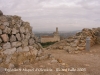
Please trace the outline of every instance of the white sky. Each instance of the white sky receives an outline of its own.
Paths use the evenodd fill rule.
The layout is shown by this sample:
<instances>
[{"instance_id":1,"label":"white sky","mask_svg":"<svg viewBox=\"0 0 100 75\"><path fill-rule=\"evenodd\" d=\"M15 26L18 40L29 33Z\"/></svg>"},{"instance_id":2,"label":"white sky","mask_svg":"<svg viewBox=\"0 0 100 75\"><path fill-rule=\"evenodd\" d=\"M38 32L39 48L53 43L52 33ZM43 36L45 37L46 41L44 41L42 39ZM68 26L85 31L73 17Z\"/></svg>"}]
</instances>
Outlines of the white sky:
<instances>
[{"instance_id":1,"label":"white sky","mask_svg":"<svg viewBox=\"0 0 100 75\"><path fill-rule=\"evenodd\" d=\"M100 27L100 0L0 0L0 10L2 10L5 15L17 15L21 16L24 21L27 21L31 23L29 24L33 27L33 31L52 31L52 30L54 31L56 27L58 27L60 31L67 31L80 30L84 28L87 28Z\"/></svg>"}]
</instances>

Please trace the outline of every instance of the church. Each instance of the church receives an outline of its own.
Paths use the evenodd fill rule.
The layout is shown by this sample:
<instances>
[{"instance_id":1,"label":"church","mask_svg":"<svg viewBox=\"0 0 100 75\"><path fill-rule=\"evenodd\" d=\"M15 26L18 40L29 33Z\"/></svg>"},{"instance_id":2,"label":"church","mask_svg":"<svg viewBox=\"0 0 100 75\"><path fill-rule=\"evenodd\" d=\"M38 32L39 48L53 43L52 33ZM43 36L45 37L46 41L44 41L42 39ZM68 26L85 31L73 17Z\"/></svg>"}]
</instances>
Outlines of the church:
<instances>
[{"instance_id":1,"label":"church","mask_svg":"<svg viewBox=\"0 0 100 75\"><path fill-rule=\"evenodd\" d=\"M40 39L41 43L54 42L56 42L60 41L60 37L58 29L58 27L56 27L56 31L55 33L54 31L52 36L45 35L47 36L41 36Z\"/></svg>"}]
</instances>

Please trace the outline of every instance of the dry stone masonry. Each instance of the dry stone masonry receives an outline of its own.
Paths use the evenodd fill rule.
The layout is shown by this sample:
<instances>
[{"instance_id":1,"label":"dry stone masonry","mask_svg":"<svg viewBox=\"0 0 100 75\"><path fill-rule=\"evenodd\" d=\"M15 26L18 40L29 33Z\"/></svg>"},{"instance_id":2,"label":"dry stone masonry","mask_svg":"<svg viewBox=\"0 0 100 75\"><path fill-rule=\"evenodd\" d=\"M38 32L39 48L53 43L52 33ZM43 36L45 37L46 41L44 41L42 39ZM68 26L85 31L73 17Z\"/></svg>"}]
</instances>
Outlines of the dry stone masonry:
<instances>
[{"instance_id":1,"label":"dry stone masonry","mask_svg":"<svg viewBox=\"0 0 100 75\"><path fill-rule=\"evenodd\" d=\"M73 36L66 39L62 40L59 42L55 43L55 44L48 47L47 49L61 49L62 51L62 49L66 50L70 53L72 53L78 51L85 50L86 46L86 38L89 37L90 37L91 41L89 42L91 42L91 46L95 45L96 44L100 44L100 28L95 28L91 29L85 28L80 32L76 33L77 34Z\"/></svg>"},{"instance_id":2,"label":"dry stone masonry","mask_svg":"<svg viewBox=\"0 0 100 75\"><path fill-rule=\"evenodd\" d=\"M35 60L41 60L47 58L48 56L43 54L43 51L41 46L38 42L37 44L36 37L32 32L32 28L28 22L24 22L21 18L21 17L14 15L16 16L3 15L2 11L0 11L0 67L5 67L12 68L22 64L29 63L34 63Z\"/></svg>"}]
</instances>

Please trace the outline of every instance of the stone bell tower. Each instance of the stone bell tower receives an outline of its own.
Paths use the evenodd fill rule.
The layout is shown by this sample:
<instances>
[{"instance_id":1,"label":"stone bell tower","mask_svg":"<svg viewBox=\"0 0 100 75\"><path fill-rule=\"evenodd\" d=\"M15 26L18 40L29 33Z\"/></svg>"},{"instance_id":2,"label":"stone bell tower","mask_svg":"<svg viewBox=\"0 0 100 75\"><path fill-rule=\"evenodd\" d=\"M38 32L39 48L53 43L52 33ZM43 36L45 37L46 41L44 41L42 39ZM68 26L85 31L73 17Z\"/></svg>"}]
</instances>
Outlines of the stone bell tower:
<instances>
[{"instance_id":1,"label":"stone bell tower","mask_svg":"<svg viewBox=\"0 0 100 75\"><path fill-rule=\"evenodd\" d=\"M56 33L58 33L58 27L56 27Z\"/></svg>"}]
</instances>

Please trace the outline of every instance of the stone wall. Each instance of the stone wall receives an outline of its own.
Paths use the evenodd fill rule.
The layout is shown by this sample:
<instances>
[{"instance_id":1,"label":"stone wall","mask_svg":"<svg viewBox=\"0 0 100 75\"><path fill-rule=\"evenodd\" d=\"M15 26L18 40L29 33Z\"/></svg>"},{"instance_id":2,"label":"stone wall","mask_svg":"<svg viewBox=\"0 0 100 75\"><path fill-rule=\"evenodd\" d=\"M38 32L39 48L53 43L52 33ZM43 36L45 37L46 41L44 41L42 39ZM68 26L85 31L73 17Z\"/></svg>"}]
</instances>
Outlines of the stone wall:
<instances>
[{"instance_id":1,"label":"stone wall","mask_svg":"<svg viewBox=\"0 0 100 75\"><path fill-rule=\"evenodd\" d=\"M21 18L21 17L14 15L16 16L4 15L3 14L0 10L0 67L7 67L11 68L22 64L30 63L34 63L35 60L40 60L46 58L47 58L47 56L43 54L43 51L41 46L38 42L37 44L36 37L32 32L32 28L28 22L24 22Z\"/></svg>"},{"instance_id":2,"label":"stone wall","mask_svg":"<svg viewBox=\"0 0 100 75\"><path fill-rule=\"evenodd\" d=\"M91 46L93 46L93 45L97 44L97 38L98 38L98 40L99 40L98 42L100 43L99 41L100 41L100 37L98 38L99 35L97 34L97 31L100 34L100 32L98 28L93 28L93 29L84 28L81 32L76 33L77 34L68 38L60 41L61 41L54 44L54 45L49 46L47 49L61 49L62 50L64 49L64 50L67 50L69 52L81 51L81 50L85 50L85 47L86 47L86 38L89 37L91 38ZM97 36L98 35L98 36Z\"/></svg>"}]
</instances>

